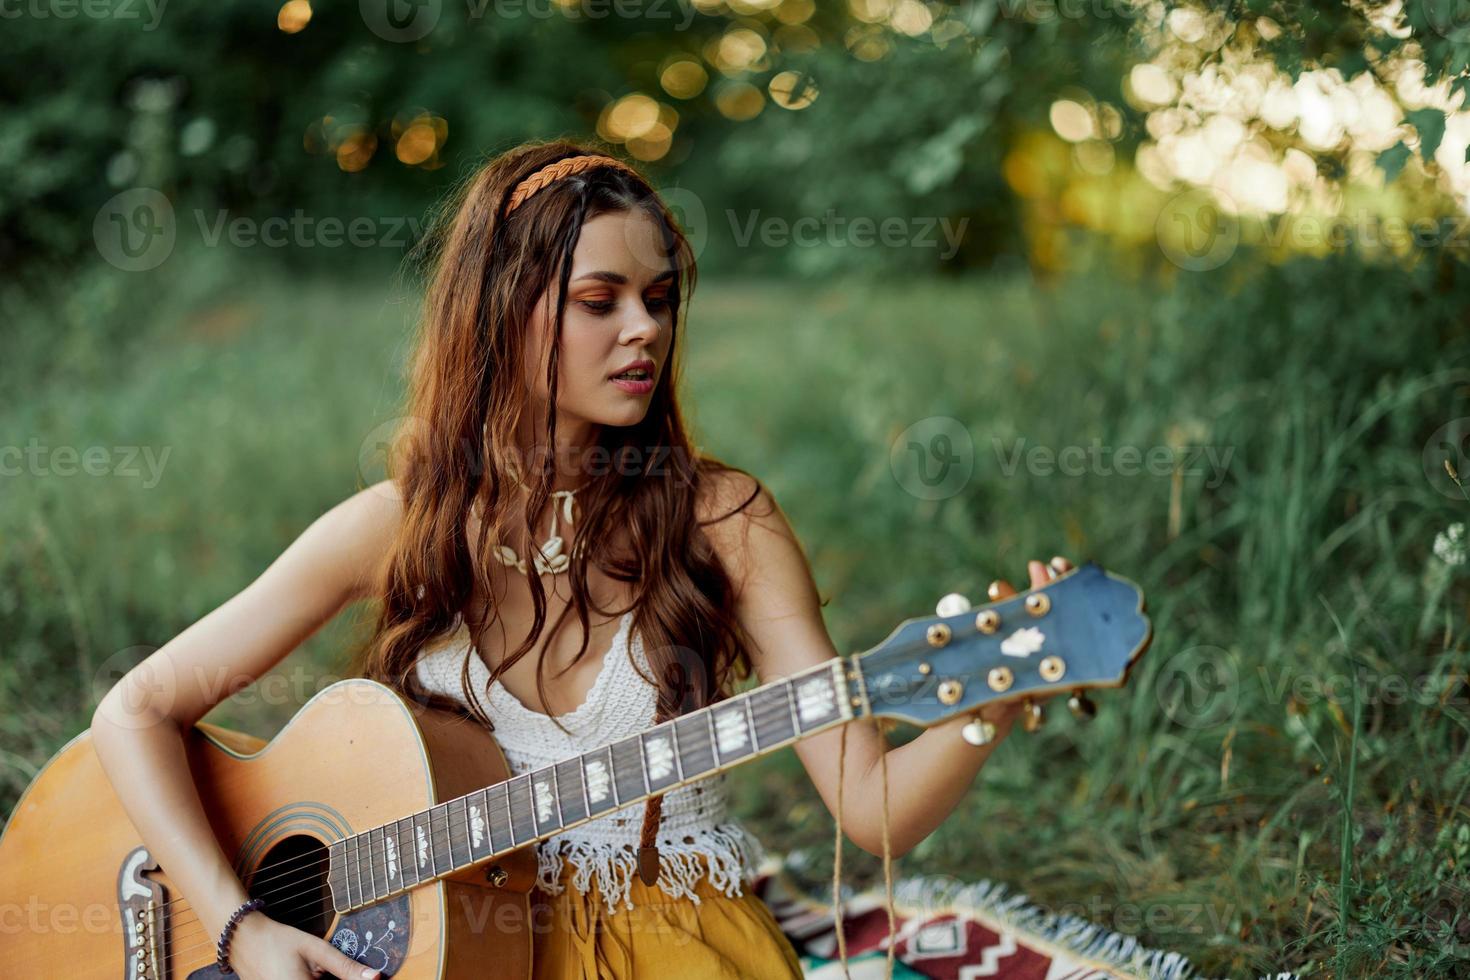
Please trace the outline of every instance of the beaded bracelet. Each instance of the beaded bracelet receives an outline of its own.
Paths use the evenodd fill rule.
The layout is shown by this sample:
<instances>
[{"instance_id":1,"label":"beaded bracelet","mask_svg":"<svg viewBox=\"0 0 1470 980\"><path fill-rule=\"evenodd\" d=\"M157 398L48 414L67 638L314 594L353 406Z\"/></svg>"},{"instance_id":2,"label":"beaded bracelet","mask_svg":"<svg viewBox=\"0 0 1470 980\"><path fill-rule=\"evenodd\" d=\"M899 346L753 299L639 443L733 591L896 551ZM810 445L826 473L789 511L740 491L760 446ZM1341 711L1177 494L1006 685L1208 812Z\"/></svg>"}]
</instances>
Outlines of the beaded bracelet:
<instances>
[{"instance_id":1,"label":"beaded bracelet","mask_svg":"<svg viewBox=\"0 0 1470 980\"><path fill-rule=\"evenodd\" d=\"M229 947L233 931L243 917L250 912L262 908L265 904L265 899L256 897L245 902L233 912L222 930L221 935L217 943L217 969L222 974L229 974L233 972L229 965L228 958Z\"/></svg>"}]
</instances>

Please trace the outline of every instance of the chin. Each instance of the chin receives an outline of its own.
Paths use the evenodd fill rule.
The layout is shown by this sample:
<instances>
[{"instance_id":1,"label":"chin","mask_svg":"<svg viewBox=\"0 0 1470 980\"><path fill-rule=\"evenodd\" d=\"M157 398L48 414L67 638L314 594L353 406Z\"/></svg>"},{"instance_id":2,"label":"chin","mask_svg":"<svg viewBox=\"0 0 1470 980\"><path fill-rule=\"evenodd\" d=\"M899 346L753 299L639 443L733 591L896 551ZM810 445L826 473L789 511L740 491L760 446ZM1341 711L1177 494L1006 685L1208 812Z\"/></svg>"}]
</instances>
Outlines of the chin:
<instances>
[{"instance_id":1,"label":"chin","mask_svg":"<svg viewBox=\"0 0 1470 980\"><path fill-rule=\"evenodd\" d=\"M630 427L639 423L647 416L648 406L646 402L642 404L627 405L607 412L601 421L604 425L614 427Z\"/></svg>"}]
</instances>

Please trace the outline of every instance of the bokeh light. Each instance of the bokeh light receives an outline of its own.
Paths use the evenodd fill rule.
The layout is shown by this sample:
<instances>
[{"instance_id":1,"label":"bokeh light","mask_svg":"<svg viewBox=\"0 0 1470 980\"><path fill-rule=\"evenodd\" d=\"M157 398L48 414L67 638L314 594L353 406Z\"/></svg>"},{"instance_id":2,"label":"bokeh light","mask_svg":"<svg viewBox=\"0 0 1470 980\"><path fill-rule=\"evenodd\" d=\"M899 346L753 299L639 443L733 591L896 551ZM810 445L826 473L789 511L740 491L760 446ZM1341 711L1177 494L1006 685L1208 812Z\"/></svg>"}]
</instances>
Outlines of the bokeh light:
<instances>
[{"instance_id":1,"label":"bokeh light","mask_svg":"<svg viewBox=\"0 0 1470 980\"><path fill-rule=\"evenodd\" d=\"M304 29L310 21L313 13L309 0L288 0L279 10L277 18L277 26L283 33L294 34Z\"/></svg>"}]
</instances>

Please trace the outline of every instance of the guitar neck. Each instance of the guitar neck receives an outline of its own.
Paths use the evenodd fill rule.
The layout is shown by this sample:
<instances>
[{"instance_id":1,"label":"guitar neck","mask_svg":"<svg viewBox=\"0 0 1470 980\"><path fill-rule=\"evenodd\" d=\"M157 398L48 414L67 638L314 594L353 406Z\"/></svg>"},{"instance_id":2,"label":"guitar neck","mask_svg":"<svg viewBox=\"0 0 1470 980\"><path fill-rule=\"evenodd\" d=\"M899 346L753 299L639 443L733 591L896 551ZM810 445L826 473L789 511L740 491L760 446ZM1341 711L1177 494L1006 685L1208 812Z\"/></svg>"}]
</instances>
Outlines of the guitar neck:
<instances>
[{"instance_id":1,"label":"guitar neck","mask_svg":"<svg viewBox=\"0 0 1470 980\"><path fill-rule=\"evenodd\" d=\"M778 680L648 729L642 733L507 780L332 843L328 879L336 912L344 913L554 835L612 811L693 782L853 719L868 700L857 663L840 657L789 678Z\"/></svg>"}]
</instances>

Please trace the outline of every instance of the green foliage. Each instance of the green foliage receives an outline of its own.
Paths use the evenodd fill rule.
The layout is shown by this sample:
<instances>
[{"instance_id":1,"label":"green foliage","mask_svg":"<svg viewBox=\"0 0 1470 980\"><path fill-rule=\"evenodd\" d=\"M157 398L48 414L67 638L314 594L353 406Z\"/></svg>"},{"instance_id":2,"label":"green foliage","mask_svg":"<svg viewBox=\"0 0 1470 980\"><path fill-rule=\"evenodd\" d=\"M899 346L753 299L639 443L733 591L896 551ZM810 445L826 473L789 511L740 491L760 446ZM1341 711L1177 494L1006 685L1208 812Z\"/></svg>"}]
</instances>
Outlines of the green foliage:
<instances>
[{"instance_id":1,"label":"green foliage","mask_svg":"<svg viewBox=\"0 0 1470 980\"><path fill-rule=\"evenodd\" d=\"M1084 729L1057 707L1047 728L1004 745L957 814L901 864L901 871L1004 880L1046 903L1186 954L1208 974L1239 976L1286 968L1348 976L1454 977L1464 963L1467 813L1466 568L1435 556L1434 537L1465 517L1466 501L1439 492L1421 452L1444 421L1470 415L1470 351L1459 322L1462 267L1428 261L1409 269L1367 266L1348 257L1265 266L1243 251L1216 274L1093 275L1043 287L1016 276L893 284L849 276L818 285L708 279L693 300L687 394L699 444L764 478L808 547L839 650L860 650L955 589L977 597L995 576L1020 581L1028 557L1095 558L1145 587L1157 639L1125 690L1101 696L1102 716ZM3 430L48 446L168 448L162 479L29 473L9 480L0 508L0 620L4 626L2 812L54 749L80 728L115 675L246 585L313 519L372 474L360 460L375 424L395 415L411 297L361 281L305 276L209 250L179 253L153 274L98 273L72 285L79 302L10 307L8 319L37 381L1 409ZM770 847L802 850L817 888L830 867L831 823L790 752L735 776L736 808ZM209 720L267 735L341 671L370 611L365 605L330 625L262 682L221 705ZM891 447L907 427L935 415L957 419L973 440L973 472L959 494L936 501L912 496L894 475ZM1230 683L1182 711L1174 686L1202 654ZM1164 448L1180 466L1126 473L1116 450ZM1072 446L1108 450L1072 473L1033 454ZM873 882L877 862L853 850L846 858L852 885ZM1422 684L1408 700L1387 697L1392 677Z\"/></svg>"},{"instance_id":2,"label":"green foliage","mask_svg":"<svg viewBox=\"0 0 1470 980\"><path fill-rule=\"evenodd\" d=\"M655 178L694 191L714 210L796 219L835 209L849 216L965 219L972 232L950 259L921 249L772 250L735 244L722 214L712 214L711 260L763 272L823 275L838 269L911 271L1009 264L1027 258L1019 211L1001 169L1019 134L1047 126L1048 107L1063 95L1107 104L1120 115L1114 141L1124 158L1145 134L1123 91L1127 69L1171 39L1166 15L1174 9L1202 11L1220 25L1175 65L1267 56L1294 77L1311 66L1380 74L1393 58L1420 57L1428 84L1444 79L1459 93L1470 81L1470 33L1454 0L1417 0L1404 5L1405 32L1386 28L1383 4L1311 5L1264 2L1230 6L960 0L926 5L935 29L915 37L856 16L860 6L820 5L795 34L774 11L745 14L635 5L632 17L570 18L543 4L425 4L437 14L430 32L410 43L391 40L356 4L318 4L304 30L285 34L274 22L279 10L236 0L200 5L103 4L107 17L42 15L54 5L32 4L0 34L0 87L12 101L0 147L0 259L10 268L92 260L91 219L112 195L129 187L157 187L177 206L256 217L285 214L420 217L476 160L525 138L591 134L608 102L634 91L657 95L679 116L670 153L647 167ZM704 57L733 28L754 30L767 48L749 67L726 74L710 66L710 86L687 100L663 94L660 73L671 56ZM757 118L735 123L716 107L731 85L748 82L761 91L783 71L796 71L819 95L807 109L788 110L767 99ZM422 111L447 121L447 142L422 167L395 160L393 143L404 122ZM321 133L357 129L374 145L361 171L343 172ZM1426 162L1444 132L1443 112L1423 106L1410 109ZM1325 174L1345 173L1346 146L1312 154ZM1391 173L1404 163L1397 148L1382 158Z\"/></svg>"},{"instance_id":3,"label":"green foliage","mask_svg":"<svg viewBox=\"0 0 1470 980\"><path fill-rule=\"evenodd\" d=\"M1466 459L1463 432L1443 425L1470 416L1470 350L1463 324L1466 266L1456 238L1381 263L1349 251L1263 256L1242 245L1213 273L1186 272L1161 260L1150 201L1127 165L1084 185L1071 146L1045 136L1057 98L1116 110L1119 160L1148 135L1123 83L1130 67L1170 44L1170 10L1208 14L1206 41L1173 49L1175 70L1266 57L1290 75L1328 66L1350 78L1412 56L1456 94L1470 89L1470 21L1452 0L1407 0L1403 32L1383 25L1384 4L1086 5L984 0L927 5L945 31L915 38L856 17L861 6L820 5L800 33L784 32L774 14L691 13L687 25L488 16L451 4L423 39L400 44L373 33L354 3L318 4L303 32L279 31L274 8L227 0L168 7L154 25L120 18L10 18L0 37L0 89L12 100L0 144L1 430L45 461L0 478L0 810L7 810L47 757L78 729L115 676L249 583L309 521L362 484L374 427L396 413L412 294L380 284L400 249L240 249L203 240L215 215L417 218L480 158L528 137L592 134L604 107L629 92L657 93L667 58L703 55L732 26L760 32L768 55L687 100L660 95L680 116L673 147L649 172L704 207L704 267L751 277L709 276L694 301L689 378L700 444L764 478L793 520L812 557L838 647L857 651L952 590L979 596L994 576L1020 580L1029 557L1094 557L1145 586L1158 635L1149 657L1089 730L1062 718L1002 749L960 812L904 862L904 870L1003 880L1050 904L1187 954L1206 972L1445 977L1463 974L1470 947L1465 901L1470 848L1465 565L1435 551L1467 509L1434 461ZM804 850L816 884L829 867L831 822L788 752L736 778L737 807L772 847ZM743 245L734 231L752 216L792 221L833 211L845 218L967 221L958 250ZM1405 218L1452 213L1430 183L1447 124L1442 108L1407 105L1405 138L1376 157L1394 188L1344 191L1347 204ZM151 272L125 273L99 260L91 222L106 200L126 187L162 188L180 217L176 253ZM912 424L951 418L971 436L974 471L956 496L922 500L896 478L891 447ZM734 122L719 111L721 96L789 69L818 90L812 105ZM329 682L362 632L361 608L314 636L277 674ZM210 720L267 734L318 686L266 698L264 683L223 704ZM62 473L56 448L152 449L162 477ZM395 127L423 110L447 121L448 141L425 167L394 159ZM363 169L349 173L315 140L327 117L377 145ZM1179 701L1178 681L1205 663L1229 682L1203 701ZM1074 211L1101 197L1114 226L1112 247L1081 229ZM1125 474L1115 451L1159 449L1179 466ZM1352 173L1346 144L1309 154L1329 182ZM1058 450L1077 448L1089 463L1074 474L1056 466ZM872 881L876 862L851 852L852 883ZM1388 697L1390 680L1420 683L1419 696ZM985 278L922 275L988 269ZM1283 152L1298 135L1269 134Z\"/></svg>"}]
</instances>

